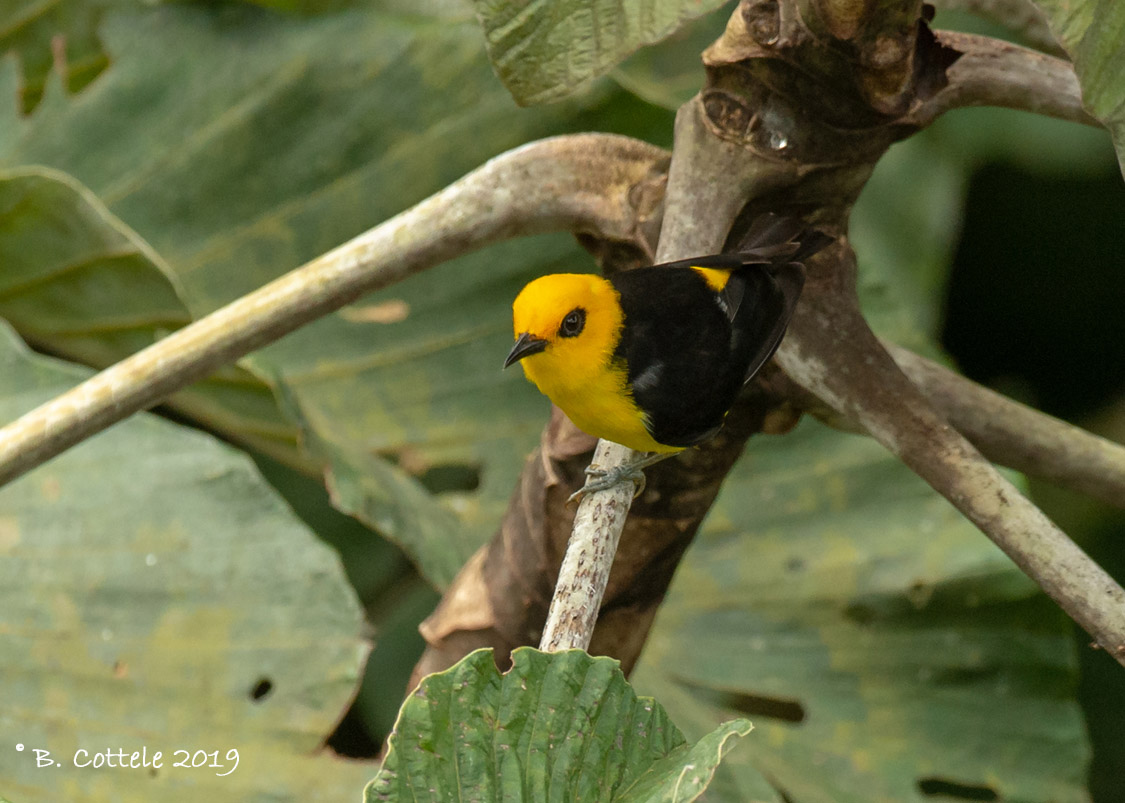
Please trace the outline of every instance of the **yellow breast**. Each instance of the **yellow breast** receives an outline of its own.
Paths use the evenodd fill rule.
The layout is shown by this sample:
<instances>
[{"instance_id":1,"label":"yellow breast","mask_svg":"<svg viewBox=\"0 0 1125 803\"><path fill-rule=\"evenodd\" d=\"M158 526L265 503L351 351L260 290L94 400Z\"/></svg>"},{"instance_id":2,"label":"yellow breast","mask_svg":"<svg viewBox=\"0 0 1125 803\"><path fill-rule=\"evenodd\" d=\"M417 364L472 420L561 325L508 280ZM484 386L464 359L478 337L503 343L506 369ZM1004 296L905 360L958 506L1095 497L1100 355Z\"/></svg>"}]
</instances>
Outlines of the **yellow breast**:
<instances>
[{"instance_id":1,"label":"yellow breast","mask_svg":"<svg viewBox=\"0 0 1125 803\"><path fill-rule=\"evenodd\" d=\"M627 380L627 368L613 357L624 325L624 316L616 289L604 278L586 274L553 274L531 282L521 293L514 305L514 333L529 332L550 342L544 351L524 357L521 362L525 375L584 432L642 451L674 452L680 449L662 445L653 440L646 429L644 412L635 405ZM585 327L577 337L558 336L559 321L571 310L579 308L585 312Z\"/></svg>"},{"instance_id":2,"label":"yellow breast","mask_svg":"<svg viewBox=\"0 0 1125 803\"><path fill-rule=\"evenodd\" d=\"M546 367L538 358L546 355L537 355L523 361L526 376L565 413L578 428L589 434L621 444L638 451L675 452L681 448L663 445L653 439L646 428L644 413L637 407L628 388L625 368L608 360L598 370L585 372L584 382L559 381L557 374L542 369Z\"/></svg>"}]
</instances>

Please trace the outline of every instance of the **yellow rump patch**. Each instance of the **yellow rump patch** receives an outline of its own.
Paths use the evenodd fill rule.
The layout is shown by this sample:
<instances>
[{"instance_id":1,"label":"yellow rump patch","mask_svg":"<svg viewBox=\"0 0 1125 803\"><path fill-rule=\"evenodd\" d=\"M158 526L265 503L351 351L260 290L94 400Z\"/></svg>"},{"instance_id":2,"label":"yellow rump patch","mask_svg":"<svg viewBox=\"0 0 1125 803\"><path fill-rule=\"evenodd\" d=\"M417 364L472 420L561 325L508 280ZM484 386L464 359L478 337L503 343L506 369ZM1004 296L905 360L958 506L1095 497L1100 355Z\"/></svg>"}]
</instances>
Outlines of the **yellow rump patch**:
<instances>
[{"instance_id":1,"label":"yellow rump patch","mask_svg":"<svg viewBox=\"0 0 1125 803\"><path fill-rule=\"evenodd\" d=\"M692 269L701 275L712 289L717 293L723 290L730 277L731 271L728 269L717 269L693 266Z\"/></svg>"}]
</instances>

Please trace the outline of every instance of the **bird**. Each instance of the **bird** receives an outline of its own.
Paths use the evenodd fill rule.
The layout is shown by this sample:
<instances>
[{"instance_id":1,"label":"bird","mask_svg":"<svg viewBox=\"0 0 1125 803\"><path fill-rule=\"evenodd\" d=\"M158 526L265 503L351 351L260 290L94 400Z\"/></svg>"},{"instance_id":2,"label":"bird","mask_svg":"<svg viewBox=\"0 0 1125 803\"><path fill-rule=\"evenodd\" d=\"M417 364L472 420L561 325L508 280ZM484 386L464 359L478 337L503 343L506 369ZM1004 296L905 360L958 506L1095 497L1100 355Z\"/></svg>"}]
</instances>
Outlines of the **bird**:
<instances>
[{"instance_id":1,"label":"bird","mask_svg":"<svg viewBox=\"0 0 1125 803\"><path fill-rule=\"evenodd\" d=\"M738 252L711 255L618 272L606 278L595 274L549 274L530 281L512 302L514 343L504 362L505 369L519 361L526 377L585 433L651 454L608 473L588 468L588 481L575 497L631 479L638 495L644 487L643 468L714 437L742 388L774 354L782 339L805 282L804 261L833 240L796 218L767 213L753 220Z\"/></svg>"}]
</instances>

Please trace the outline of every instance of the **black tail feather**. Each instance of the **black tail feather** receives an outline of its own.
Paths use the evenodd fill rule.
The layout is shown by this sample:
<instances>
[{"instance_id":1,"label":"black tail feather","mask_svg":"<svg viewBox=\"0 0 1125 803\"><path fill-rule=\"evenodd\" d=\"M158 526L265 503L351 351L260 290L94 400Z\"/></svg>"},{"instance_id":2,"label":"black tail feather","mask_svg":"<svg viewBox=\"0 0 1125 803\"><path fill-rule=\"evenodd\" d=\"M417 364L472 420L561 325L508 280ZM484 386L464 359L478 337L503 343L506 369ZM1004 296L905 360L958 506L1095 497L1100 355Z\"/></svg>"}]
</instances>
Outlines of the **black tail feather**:
<instances>
[{"instance_id":1,"label":"black tail feather","mask_svg":"<svg viewBox=\"0 0 1125 803\"><path fill-rule=\"evenodd\" d=\"M773 213L765 213L755 218L744 236L736 253L747 263L766 261L772 264L782 264L790 262L800 262L821 250L834 240L829 235L814 229L808 229L800 218L779 216Z\"/></svg>"}]
</instances>

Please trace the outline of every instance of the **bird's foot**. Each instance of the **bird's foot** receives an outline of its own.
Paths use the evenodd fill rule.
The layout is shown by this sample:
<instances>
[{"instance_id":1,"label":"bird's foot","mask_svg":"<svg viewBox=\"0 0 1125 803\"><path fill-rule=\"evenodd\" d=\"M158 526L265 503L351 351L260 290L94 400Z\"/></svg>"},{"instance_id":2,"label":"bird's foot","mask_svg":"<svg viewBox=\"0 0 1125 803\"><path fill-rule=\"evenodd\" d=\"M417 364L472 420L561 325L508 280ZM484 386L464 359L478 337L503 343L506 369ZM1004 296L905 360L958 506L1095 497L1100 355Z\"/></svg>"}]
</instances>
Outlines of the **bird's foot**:
<instances>
[{"instance_id":1,"label":"bird's foot","mask_svg":"<svg viewBox=\"0 0 1125 803\"><path fill-rule=\"evenodd\" d=\"M635 483L634 499L644 490L646 481L644 471L633 463L629 463L605 470L588 467L584 470L587 477L584 486L570 496L567 503L578 502L587 494L610 489L619 484L630 482Z\"/></svg>"},{"instance_id":2,"label":"bird's foot","mask_svg":"<svg viewBox=\"0 0 1125 803\"><path fill-rule=\"evenodd\" d=\"M587 494L609 489L626 482L632 482L635 487L633 498L637 498L645 489L646 483L644 469L672 455L661 453L650 455L606 470L588 467L584 470L587 477L585 485L568 498L568 503L580 501Z\"/></svg>"}]
</instances>

